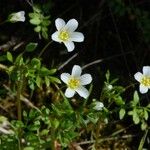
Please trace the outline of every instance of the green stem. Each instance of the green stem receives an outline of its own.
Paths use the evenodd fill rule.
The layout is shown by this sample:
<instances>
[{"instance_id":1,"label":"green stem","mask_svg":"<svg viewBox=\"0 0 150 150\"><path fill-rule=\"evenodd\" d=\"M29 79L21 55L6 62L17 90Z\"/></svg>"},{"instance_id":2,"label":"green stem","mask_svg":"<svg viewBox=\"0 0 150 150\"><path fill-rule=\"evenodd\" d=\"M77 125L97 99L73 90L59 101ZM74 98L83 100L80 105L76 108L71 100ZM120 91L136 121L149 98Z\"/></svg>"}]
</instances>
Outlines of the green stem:
<instances>
[{"instance_id":1,"label":"green stem","mask_svg":"<svg viewBox=\"0 0 150 150\"><path fill-rule=\"evenodd\" d=\"M19 137L18 142L18 150L22 150L21 145L21 139Z\"/></svg>"},{"instance_id":2,"label":"green stem","mask_svg":"<svg viewBox=\"0 0 150 150\"><path fill-rule=\"evenodd\" d=\"M61 90L57 85L56 83L55 86L60 93L64 100L65 104L67 104L67 105L72 111L72 108L68 100L65 96Z\"/></svg>"},{"instance_id":3,"label":"green stem","mask_svg":"<svg viewBox=\"0 0 150 150\"><path fill-rule=\"evenodd\" d=\"M143 147L148 133L148 129L146 129L144 134L141 140L139 145L138 150L143 150Z\"/></svg>"},{"instance_id":4,"label":"green stem","mask_svg":"<svg viewBox=\"0 0 150 150\"><path fill-rule=\"evenodd\" d=\"M53 41L49 41L41 51L39 55L38 56L39 59L41 56L48 47Z\"/></svg>"},{"instance_id":5,"label":"green stem","mask_svg":"<svg viewBox=\"0 0 150 150\"><path fill-rule=\"evenodd\" d=\"M55 150L55 129L52 128L51 131L52 138L51 139L51 149L54 150Z\"/></svg>"},{"instance_id":6,"label":"green stem","mask_svg":"<svg viewBox=\"0 0 150 150\"><path fill-rule=\"evenodd\" d=\"M95 136L95 148L97 149L98 146L98 142L100 133L100 128L101 120L99 119L97 124Z\"/></svg>"},{"instance_id":7,"label":"green stem","mask_svg":"<svg viewBox=\"0 0 150 150\"><path fill-rule=\"evenodd\" d=\"M18 120L21 121L22 120L21 107L21 102L20 98L22 89L22 81L20 82L18 82L17 91L17 108Z\"/></svg>"},{"instance_id":8,"label":"green stem","mask_svg":"<svg viewBox=\"0 0 150 150\"><path fill-rule=\"evenodd\" d=\"M22 119L22 111L21 105L21 101L20 97L21 99L21 94L23 86L23 80L22 76L19 82L18 80L17 87L17 108L18 120L21 121ZM21 133L22 135L21 131L21 127L18 132L18 144L19 150L22 150L21 139Z\"/></svg>"}]
</instances>

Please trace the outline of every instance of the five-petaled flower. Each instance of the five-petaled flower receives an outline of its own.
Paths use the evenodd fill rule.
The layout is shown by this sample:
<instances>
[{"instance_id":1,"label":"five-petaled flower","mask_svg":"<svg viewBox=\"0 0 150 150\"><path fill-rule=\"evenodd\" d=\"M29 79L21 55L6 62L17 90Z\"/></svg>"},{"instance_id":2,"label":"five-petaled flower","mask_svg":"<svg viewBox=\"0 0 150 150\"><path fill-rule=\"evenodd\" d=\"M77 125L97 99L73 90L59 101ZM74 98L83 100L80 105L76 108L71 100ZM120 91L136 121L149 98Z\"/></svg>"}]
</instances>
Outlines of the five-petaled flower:
<instances>
[{"instance_id":1,"label":"five-petaled flower","mask_svg":"<svg viewBox=\"0 0 150 150\"><path fill-rule=\"evenodd\" d=\"M74 42L83 42L84 40L84 36L83 34L79 32L75 32L76 28L77 30L78 24L77 20L73 19L70 19L66 24L65 21L63 19L59 18L58 17L55 21L55 24L58 31L57 31L54 33L53 33L51 37L53 38L51 39L57 42L61 43L63 42L67 48L68 52L69 52L73 51L75 47Z\"/></svg>"},{"instance_id":2,"label":"five-petaled flower","mask_svg":"<svg viewBox=\"0 0 150 150\"><path fill-rule=\"evenodd\" d=\"M72 69L72 73L71 75L68 73L62 73L61 76L61 80L65 83L66 83L68 87L65 92L65 96L69 98L73 97L76 91L81 97L82 97L86 99L89 95L89 91L83 86L89 84L90 84L92 80L92 78L90 74L87 74L81 75L82 70L80 66L76 65L74 65Z\"/></svg>"},{"instance_id":3,"label":"five-petaled flower","mask_svg":"<svg viewBox=\"0 0 150 150\"><path fill-rule=\"evenodd\" d=\"M143 75L141 72L137 72L134 76L135 79L139 82L140 82L140 86L139 89L142 94L149 92L148 91L149 88L150 90L150 66L143 66Z\"/></svg>"},{"instance_id":4,"label":"five-petaled flower","mask_svg":"<svg viewBox=\"0 0 150 150\"><path fill-rule=\"evenodd\" d=\"M23 11L18 11L20 12L10 14L8 18L9 21L13 23L20 21L23 22L25 21L25 12Z\"/></svg>"}]
</instances>

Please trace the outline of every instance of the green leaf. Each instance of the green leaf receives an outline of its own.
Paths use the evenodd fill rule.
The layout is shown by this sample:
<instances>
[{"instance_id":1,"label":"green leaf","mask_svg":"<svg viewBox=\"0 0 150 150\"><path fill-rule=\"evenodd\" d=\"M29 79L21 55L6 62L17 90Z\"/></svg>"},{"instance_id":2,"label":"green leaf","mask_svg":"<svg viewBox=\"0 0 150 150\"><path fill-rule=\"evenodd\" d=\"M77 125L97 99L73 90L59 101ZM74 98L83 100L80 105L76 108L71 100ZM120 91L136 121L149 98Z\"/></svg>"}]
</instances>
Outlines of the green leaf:
<instances>
[{"instance_id":1,"label":"green leaf","mask_svg":"<svg viewBox=\"0 0 150 150\"><path fill-rule=\"evenodd\" d=\"M41 61L39 59L35 58L34 57L31 61L31 66L35 69L40 69L41 65Z\"/></svg>"},{"instance_id":2,"label":"green leaf","mask_svg":"<svg viewBox=\"0 0 150 150\"><path fill-rule=\"evenodd\" d=\"M54 82L60 84L61 82L58 78L54 77L49 77L51 82Z\"/></svg>"},{"instance_id":3,"label":"green leaf","mask_svg":"<svg viewBox=\"0 0 150 150\"><path fill-rule=\"evenodd\" d=\"M32 18L34 18L36 13L29 13L29 17Z\"/></svg>"},{"instance_id":4,"label":"green leaf","mask_svg":"<svg viewBox=\"0 0 150 150\"><path fill-rule=\"evenodd\" d=\"M35 89L34 82L34 81L29 79L28 82L28 86L29 84L30 89L34 90Z\"/></svg>"},{"instance_id":5,"label":"green leaf","mask_svg":"<svg viewBox=\"0 0 150 150\"><path fill-rule=\"evenodd\" d=\"M15 64L19 64L19 62L20 62L22 58L22 54L21 54L19 55L18 55L15 61Z\"/></svg>"},{"instance_id":6,"label":"green leaf","mask_svg":"<svg viewBox=\"0 0 150 150\"><path fill-rule=\"evenodd\" d=\"M26 111L23 111L23 115L26 119L27 117L28 116Z\"/></svg>"},{"instance_id":7,"label":"green leaf","mask_svg":"<svg viewBox=\"0 0 150 150\"><path fill-rule=\"evenodd\" d=\"M60 123L59 122L57 119L54 119L52 122L54 128L57 129L58 128Z\"/></svg>"},{"instance_id":8,"label":"green leaf","mask_svg":"<svg viewBox=\"0 0 150 150\"><path fill-rule=\"evenodd\" d=\"M136 90L134 93L133 99L135 103L135 105L137 105L139 101L139 99L138 92Z\"/></svg>"},{"instance_id":9,"label":"green leaf","mask_svg":"<svg viewBox=\"0 0 150 150\"><path fill-rule=\"evenodd\" d=\"M38 75L36 78L36 83L39 88L41 87L41 84L42 80Z\"/></svg>"},{"instance_id":10,"label":"green leaf","mask_svg":"<svg viewBox=\"0 0 150 150\"><path fill-rule=\"evenodd\" d=\"M38 13L37 14L41 13L41 9L40 9L39 5L34 5L33 7L34 13Z\"/></svg>"},{"instance_id":11,"label":"green leaf","mask_svg":"<svg viewBox=\"0 0 150 150\"><path fill-rule=\"evenodd\" d=\"M41 136L48 135L49 131L48 129L43 129L40 133Z\"/></svg>"},{"instance_id":12,"label":"green leaf","mask_svg":"<svg viewBox=\"0 0 150 150\"><path fill-rule=\"evenodd\" d=\"M26 147L22 150L34 150L34 148L32 147Z\"/></svg>"},{"instance_id":13,"label":"green leaf","mask_svg":"<svg viewBox=\"0 0 150 150\"><path fill-rule=\"evenodd\" d=\"M125 103L122 98L123 97L119 96L115 98L115 103L120 106L120 105L124 105Z\"/></svg>"},{"instance_id":14,"label":"green leaf","mask_svg":"<svg viewBox=\"0 0 150 150\"><path fill-rule=\"evenodd\" d=\"M105 74L107 82L109 82L110 74L109 70L107 70L106 75Z\"/></svg>"},{"instance_id":15,"label":"green leaf","mask_svg":"<svg viewBox=\"0 0 150 150\"><path fill-rule=\"evenodd\" d=\"M147 129L148 126L146 122L144 120L141 125L141 130L143 130Z\"/></svg>"},{"instance_id":16,"label":"green leaf","mask_svg":"<svg viewBox=\"0 0 150 150\"><path fill-rule=\"evenodd\" d=\"M42 25L45 26L45 27L50 25L51 21L47 20L43 20Z\"/></svg>"},{"instance_id":17,"label":"green leaf","mask_svg":"<svg viewBox=\"0 0 150 150\"><path fill-rule=\"evenodd\" d=\"M30 23L34 25L38 25L42 22L41 21L39 17L35 17L32 19L30 19Z\"/></svg>"},{"instance_id":18,"label":"green leaf","mask_svg":"<svg viewBox=\"0 0 150 150\"><path fill-rule=\"evenodd\" d=\"M55 73L57 70L58 69L51 69L50 71L49 69L49 74L51 74L51 75Z\"/></svg>"},{"instance_id":19,"label":"green leaf","mask_svg":"<svg viewBox=\"0 0 150 150\"><path fill-rule=\"evenodd\" d=\"M135 124L138 124L140 121L139 117L137 113L137 109L134 109L133 112L133 120Z\"/></svg>"},{"instance_id":20,"label":"green leaf","mask_svg":"<svg viewBox=\"0 0 150 150\"><path fill-rule=\"evenodd\" d=\"M50 81L48 77L46 75L45 77L45 83L48 88L50 84Z\"/></svg>"},{"instance_id":21,"label":"green leaf","mask_svg":"<svg viewBox=\"0 0 150 150\"><path fill-rule=\"evenodd\" d=\"M147 108L150 108L150 104L149 105L148 103Z\"/></svg>"},{"instance_id":22,"label":"green leaf","mask_svg":"<svg viewBox=\"0 0 150 150\"><path fill-rule=\"evenodd\" d=\"M30 42L30 43L26 45L25 50L25 51L30 52L34 51L36 48L38 44L36 43Z\"/></svg>"},{"instance_id":23,"label":"green leaf","mask_svg":"<svg viewBox=\"0 0 150 150\"><path fill-rule=\"evenodd\" d=\"M124 118L122 117L124 117L126 112L125 109L121 108L119 112L119 118L122 119Z\"/></svg>"},{"instance_id":24,"label":"green leaf","mask_svg":"<svg viewBox=\"0 0 150 150\"><path fill-rule=\"evenodd\" d=\"M145 120L148 120L149 114L148 116L148 112L144 109L144 116Z\"/></svg>"},{"instance_id":25,"label":"green leaf","mask_svg":"<svg viewBox=\"0 0 150 150\"><path fill-rule=\"evenodd\" d=\"M89 116L87 116L90 121L95 124L97 123L98 119L99 118L92 118L92 117L88 115Z\"/></svg>"},{"instance_id":26,"label":"green leaf","mask_svg":"<svg viewBox=\"0 0 150 150\"><path fill-rule=\"evenodd\" d=\"M48 39L48 35L47 32L42 30L42 34L43 38Z\"/></svg>"},{"instance_id":27,"label":"green leaf","mask_svg":"<svg viewBox=\"0 0 150 150\"><path fill-rule=\"evenodd\" d=\"M49 68L48 70L46 67L41 67L40 71L40 75L41 74L45 76L50 74Z\"/></svg>"},{"instance_id":28,"label":"green leaf","mask_svg":"<svg viewBox=\"0 0 150 150\"><path fill-rule=\"evenodd\" d=\"M13 57L11 53L9 52L7 52L7 59L11 62L13 62Z\"/></svg>"},{"instance_id":29,"label":"green leaf","mask_svg":"<svg viewBox=\"0 0 150 150\"><path fill-rule=\"evenodd\" d=\"M35 33L36 32L40 32L41 30L41 26L38 26L34 28Z\"/></svg>"},{"instance_id":30,"label":"green leaf","mask_svg":"<svg viewBox=\"0 0 150 150\"><path fill-rule=\"evenodd\" d=\"M128 114L129 115L133 115L133 111L129 111Z\"/></svg>"}]
</instances>

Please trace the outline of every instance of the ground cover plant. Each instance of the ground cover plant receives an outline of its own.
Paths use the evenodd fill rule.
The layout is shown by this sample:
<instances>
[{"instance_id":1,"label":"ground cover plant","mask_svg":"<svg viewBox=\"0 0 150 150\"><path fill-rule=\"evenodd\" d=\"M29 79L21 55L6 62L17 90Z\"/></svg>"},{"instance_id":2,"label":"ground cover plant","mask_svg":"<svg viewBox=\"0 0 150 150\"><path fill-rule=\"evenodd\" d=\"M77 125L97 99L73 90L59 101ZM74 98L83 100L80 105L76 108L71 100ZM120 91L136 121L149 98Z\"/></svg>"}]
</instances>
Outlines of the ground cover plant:
<instances>
[{"instance_id":1,"label":"ground cover plant","mask_svg":"<svg viewBox=\"0 0 150 150\"><path fill-rule=\"evenodd\" d=\"M1 11L0 18L0 150L104 150L145 150L150 148L149 126L150 104L149 94L150 84L150 36L149 1L116 0L112 1L108 0L94 0L89 2L82 0L58 0L54 1L50 0L16 0L12 1L2 0L0 2Z\"/></svg>"}]
</instances>

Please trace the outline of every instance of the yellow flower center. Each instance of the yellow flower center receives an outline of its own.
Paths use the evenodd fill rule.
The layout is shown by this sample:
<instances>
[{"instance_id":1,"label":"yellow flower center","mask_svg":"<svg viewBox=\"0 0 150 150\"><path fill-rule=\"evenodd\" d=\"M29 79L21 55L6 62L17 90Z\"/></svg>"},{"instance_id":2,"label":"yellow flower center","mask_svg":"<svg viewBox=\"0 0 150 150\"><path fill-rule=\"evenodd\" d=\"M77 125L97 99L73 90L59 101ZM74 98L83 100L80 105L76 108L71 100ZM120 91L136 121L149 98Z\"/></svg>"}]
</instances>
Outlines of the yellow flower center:
<instances>
[{"instance_id":1,"label":"yellow flower center","mask_svg":"<svg viewBox=\"0 0 150 150\"><path fill-rule=\"evenodd\" d=\"M71 78L68 83L68 87L72 89L76 89L80 84L80 80L76 78Z\"/></svg>"},{"instance_id":2,"label":"yellow flower center","mask_svg":"<svg viewBox=\"0 0 150 150\"><path fill-rule=\"evenodd\" d=\"M63 41L67 41L69 38L69 33L66 31L61 31L59 35L59 39L61 39Z\"/></svg>"},{"instance_id":3,"label":"yellow flower center","mask_svg":"<svg viewBox=\"0 0 150 150\"><path fill-rule=\"evenodd\" d=\"M140 83L145 86L150 86L150 77L144 76L141 80L141 82Z\"/></svg>"}]
</instances>

